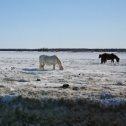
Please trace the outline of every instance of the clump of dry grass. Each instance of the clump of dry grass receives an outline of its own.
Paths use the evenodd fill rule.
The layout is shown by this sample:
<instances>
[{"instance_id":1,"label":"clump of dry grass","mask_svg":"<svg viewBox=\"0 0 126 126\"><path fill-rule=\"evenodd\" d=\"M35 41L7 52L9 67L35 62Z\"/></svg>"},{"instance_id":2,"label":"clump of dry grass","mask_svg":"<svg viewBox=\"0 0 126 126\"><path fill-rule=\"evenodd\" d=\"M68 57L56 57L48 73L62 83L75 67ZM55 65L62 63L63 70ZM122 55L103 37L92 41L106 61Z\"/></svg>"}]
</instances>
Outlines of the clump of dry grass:
<instances>
[{"instance_id":1,"label":"clump of dry grass","mask_svg":"<svg viewBox=\"0 0 126 126\"><path fill-rule=\"evenodd\" d=\"M71 125L84 126L103 126L108 125L106 126L118 125L122 126L126 125L126 120L125 122L126 114L126 106L121 104L120 106L116 106L114 107L110 106L106 107L102 106L101 105L99 101L87 99L79 98L71 98L73 99L61 97L63 98L50 98L46 97L40 98L31 98L19 96L17 96L17 97L8 103L2 104L0 102L0 125L9 126L7 125L20 126L26 125L33 126L37 126L41 125L48 126L52 125L65 126L73 126Z\"/></svg>"}]
</instances>

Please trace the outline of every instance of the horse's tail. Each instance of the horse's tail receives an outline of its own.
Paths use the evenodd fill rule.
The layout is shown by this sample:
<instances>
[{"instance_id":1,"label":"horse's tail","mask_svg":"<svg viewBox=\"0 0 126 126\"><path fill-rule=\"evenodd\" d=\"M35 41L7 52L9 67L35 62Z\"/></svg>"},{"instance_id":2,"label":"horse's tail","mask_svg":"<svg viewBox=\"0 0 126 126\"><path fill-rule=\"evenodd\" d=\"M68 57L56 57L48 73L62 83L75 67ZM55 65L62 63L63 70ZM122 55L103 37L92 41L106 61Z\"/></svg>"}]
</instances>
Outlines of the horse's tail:
<instances>
[{"instance_id":1,"label":"horse's tail","mask_svg":"<svg viewBox=\"0 0 126 126\"><path fill-rule=\"evenodd\" d=\"M59 66L59 69L62 70L63 70L63 67L61 62L59 58L57 56L57 62Z\"/></svg>"}]
</instances>

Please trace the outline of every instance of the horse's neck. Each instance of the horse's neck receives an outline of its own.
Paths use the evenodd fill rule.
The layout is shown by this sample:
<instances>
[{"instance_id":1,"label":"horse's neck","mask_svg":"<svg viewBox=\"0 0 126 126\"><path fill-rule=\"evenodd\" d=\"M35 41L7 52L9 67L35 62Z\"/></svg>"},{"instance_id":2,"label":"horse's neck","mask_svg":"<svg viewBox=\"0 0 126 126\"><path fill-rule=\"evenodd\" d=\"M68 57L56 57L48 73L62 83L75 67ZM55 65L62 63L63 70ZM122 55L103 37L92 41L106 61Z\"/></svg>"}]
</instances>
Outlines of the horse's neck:
<instances>
[{"instance_id":1,"label":"horse's neck","mask_svg":"<svg viewBox=\"0 0 126 126\"><path fill-rule=\"evenodd\" d=\"M119 59L115 54L114 58L118 60Z\"/></svg>"},{"instance_id":2,"label":"horse's neck","mask_svg":"<svg viewBox=\"0 0 126 126\"><path fill-rule=\"evenodd\" d=\"M61 62L57 57L57 62L61 67Z\"/></svg>"}]
</instances>

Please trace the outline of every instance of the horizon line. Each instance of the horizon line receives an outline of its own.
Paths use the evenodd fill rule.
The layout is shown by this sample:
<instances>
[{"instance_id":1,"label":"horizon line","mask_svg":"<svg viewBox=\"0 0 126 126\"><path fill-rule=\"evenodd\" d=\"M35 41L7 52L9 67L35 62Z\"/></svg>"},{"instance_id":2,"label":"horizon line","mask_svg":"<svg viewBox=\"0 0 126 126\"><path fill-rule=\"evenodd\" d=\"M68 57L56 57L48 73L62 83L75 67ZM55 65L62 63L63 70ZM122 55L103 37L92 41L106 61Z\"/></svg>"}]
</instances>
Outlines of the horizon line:
<instances>
[{"instance_id":1,"label":"horizon line","mask_svg":"<svg viewBox=\"0 0 126 126\"><path fill-rule=\"evenodd\" d=\"M0 48L0 51L65 51L80 52L85 52L90 51L93 52L91 51L96 52L126 52L126 48Z\"/></svg>"}]
</instances>

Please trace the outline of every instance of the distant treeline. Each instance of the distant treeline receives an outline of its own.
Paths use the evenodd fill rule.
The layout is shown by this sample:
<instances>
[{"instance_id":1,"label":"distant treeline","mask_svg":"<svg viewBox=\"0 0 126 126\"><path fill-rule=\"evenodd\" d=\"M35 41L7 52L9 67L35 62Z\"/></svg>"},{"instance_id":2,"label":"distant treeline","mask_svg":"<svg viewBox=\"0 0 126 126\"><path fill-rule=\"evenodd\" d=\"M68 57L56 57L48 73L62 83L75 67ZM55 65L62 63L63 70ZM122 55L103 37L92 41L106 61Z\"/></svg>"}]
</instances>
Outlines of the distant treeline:
<instances>
[{"instance_id":1,"label":"distant treeline","mask_svg":"<svg viewBox=\"0 0 126 126\"><path fill-rule=\"evenodd\" d=\"M93 49L83 48L46 48L32 49L25 49L21 48L23 49L0 49L0 51L64 51L79 52L126 52L126 49L118 49L112 48L108 49L108 48L103 49L97 48Z\"/></svg>"}]
</instances>

